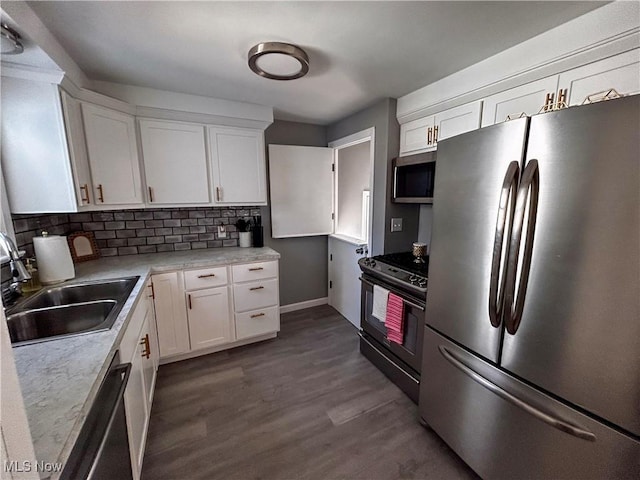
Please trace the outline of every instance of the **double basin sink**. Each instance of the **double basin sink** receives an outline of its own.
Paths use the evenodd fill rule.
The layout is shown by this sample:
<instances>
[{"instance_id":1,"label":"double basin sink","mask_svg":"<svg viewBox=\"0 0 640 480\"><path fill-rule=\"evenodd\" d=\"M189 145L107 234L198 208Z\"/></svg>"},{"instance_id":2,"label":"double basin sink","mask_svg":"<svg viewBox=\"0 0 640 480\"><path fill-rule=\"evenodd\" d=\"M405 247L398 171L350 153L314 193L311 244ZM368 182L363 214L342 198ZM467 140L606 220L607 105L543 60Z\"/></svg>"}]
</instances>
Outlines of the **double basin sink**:
<instances>
[{"instance_id":1,"label":"double basin sink","mask_svg":"<svg viewBox=\"0 0 640 480\"><path fill-rule=\"evenodd\" d=\"M18 346L75 335L107 330L111 328L123 306L139 278L138 276L118 279L73 284L56 287L46 288L7 310L7 322L9 333L13 346Z\"/></svg>"}]
</instances>

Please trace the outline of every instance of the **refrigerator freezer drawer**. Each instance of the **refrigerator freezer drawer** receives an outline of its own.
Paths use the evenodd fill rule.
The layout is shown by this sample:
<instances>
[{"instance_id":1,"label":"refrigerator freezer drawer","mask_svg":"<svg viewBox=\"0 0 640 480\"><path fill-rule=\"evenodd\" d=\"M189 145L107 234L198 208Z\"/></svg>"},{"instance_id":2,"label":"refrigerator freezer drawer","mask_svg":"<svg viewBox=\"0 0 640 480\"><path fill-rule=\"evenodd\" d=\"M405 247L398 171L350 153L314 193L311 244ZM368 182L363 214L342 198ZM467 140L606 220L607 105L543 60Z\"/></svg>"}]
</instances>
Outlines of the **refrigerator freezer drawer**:
<instances>
[{"instance_id":1,"label":"refrigerator freezer drawer","mask_svg":"<svg viewBox=\"0 0 640 480\"><path fill-rule=\"evenodd\" d=\"M574 410L502 372L490 364L472 355L427 327L425 333L422 377L419 408L421 416L469 466L485 479L530 478L595 478L640 478L640 442Z\"/></svg>"}]
</instances>

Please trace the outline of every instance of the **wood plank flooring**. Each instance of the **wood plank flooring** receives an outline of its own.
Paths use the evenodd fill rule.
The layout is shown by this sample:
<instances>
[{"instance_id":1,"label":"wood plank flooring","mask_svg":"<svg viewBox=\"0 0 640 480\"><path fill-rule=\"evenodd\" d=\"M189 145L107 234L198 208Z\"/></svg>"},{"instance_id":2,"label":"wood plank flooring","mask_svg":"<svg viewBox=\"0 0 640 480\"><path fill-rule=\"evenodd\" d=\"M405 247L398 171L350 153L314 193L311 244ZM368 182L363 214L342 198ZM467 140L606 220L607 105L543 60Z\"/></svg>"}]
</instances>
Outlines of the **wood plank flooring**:
<instances>
[{"instance_id":1,"label":"wood plank flooring","mask_svg":"<svg viewBox=\"0 0 640 480\"><path fill-rule=\"evenodd\" d=\"M258 479L265 480L296 479L472 479L477 477L434 433L419 424L417 407L390 381L359 353L357 331L330 306L322 306L282 315L282 329L277 339L160 367L152 411L142 476L143 480L168 479Z\"/></svg>"}]
</instances>

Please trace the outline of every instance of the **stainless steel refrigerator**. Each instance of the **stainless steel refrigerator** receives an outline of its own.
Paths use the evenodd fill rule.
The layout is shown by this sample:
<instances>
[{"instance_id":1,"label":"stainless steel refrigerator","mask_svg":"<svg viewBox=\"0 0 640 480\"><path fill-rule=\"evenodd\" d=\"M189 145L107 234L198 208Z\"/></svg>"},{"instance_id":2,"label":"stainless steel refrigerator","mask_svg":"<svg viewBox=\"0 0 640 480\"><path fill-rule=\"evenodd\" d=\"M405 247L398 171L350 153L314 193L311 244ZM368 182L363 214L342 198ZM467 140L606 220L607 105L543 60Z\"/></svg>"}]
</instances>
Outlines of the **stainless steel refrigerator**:
<instances>
[{"instance_id":1,"label":"stainless steel refrigerator","mask_svg":"<svg viewBox=\"0 0 640 480\"><path fill-rule=\"evenodd\" d=\"M439 142L435 191L422 375L419 409L422 419L483 478L534 479L640 478L640 95L505 122Z\"/></svg>"}]
</instances>

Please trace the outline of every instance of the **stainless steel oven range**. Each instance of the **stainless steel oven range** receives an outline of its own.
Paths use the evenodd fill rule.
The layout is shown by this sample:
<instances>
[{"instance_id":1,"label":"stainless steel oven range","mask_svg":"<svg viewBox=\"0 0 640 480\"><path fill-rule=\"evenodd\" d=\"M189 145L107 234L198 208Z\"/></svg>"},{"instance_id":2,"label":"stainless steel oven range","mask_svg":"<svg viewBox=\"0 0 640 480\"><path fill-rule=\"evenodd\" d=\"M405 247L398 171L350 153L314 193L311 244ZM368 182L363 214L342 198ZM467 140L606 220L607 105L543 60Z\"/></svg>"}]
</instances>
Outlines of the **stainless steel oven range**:
<instances>
[{"instance_id":1,"label":"stainless steel oven range","mask_svg":"<svg viewBox=\"0 0 640 480\"><path fill-rule=\"evenodd\" d=\"M359 264L362 274L360 351L415 402L418 403L425 316L425 306L427 287L428 257L416 259L411 252L405 252L359 259ZM373 316L374 290L375 284L400 297L404 305L402 318L403 328L402 344L391 341L387 338L387 329L384 322Z\"/></svg>"}]
</instances>

